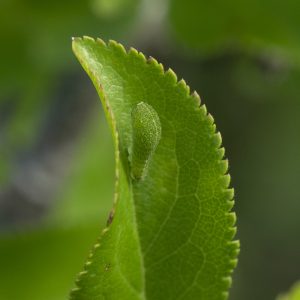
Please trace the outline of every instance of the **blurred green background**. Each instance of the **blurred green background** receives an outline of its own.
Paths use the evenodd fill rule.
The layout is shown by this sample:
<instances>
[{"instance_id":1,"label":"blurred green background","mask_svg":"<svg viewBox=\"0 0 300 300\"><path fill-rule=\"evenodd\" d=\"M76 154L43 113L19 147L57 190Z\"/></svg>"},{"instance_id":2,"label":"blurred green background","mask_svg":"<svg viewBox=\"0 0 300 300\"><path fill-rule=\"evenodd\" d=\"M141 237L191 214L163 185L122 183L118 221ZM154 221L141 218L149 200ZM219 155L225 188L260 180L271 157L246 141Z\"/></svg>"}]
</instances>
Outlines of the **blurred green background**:
<instances>
[{"instance_id":1,"label":"blurred green background","mask_svg":"<svg viewBox=\"0 0 300 300\"><path fill-rule=\"evenodd\" d=\"M112 140L95 90L71 51L71 37L85 35L117 40L128 47L132 46L160 60L166 68L170 67L194 89L198 91L222 134L236 196L235 210L238 216L238 237L241 241L241 252L230 295L231 300L275 299L276 295L288 289L300 276L300 6L300 2L295 0L280 1L276 0L213 1L185 0L103 0L73 1L1 0L0 8L0 300L58 300L65 299L93 244L104 226L112 203L114 184L114 165Z\"/></svg>"}]
</instances>

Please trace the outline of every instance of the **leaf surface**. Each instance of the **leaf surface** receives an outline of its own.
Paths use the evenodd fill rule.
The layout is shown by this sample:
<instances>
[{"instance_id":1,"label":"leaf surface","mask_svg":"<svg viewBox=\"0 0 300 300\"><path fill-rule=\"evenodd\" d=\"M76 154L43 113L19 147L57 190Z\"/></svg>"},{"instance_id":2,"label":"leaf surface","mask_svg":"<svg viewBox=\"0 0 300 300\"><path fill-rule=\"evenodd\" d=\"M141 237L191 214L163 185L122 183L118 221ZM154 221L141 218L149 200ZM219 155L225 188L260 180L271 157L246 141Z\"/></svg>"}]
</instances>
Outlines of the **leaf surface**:
<instances>
[{"instance_id":1,"label":"leaf surface","mask_svg":"<svg viewBox=\"0 0 300 300\"><path fill-rule=\"evenodd\" d=\"M200 106L199 96L195 92L191 95L188 87L183 80L178 82L175 73L169 69L166 73L161 65L153 58L146 59L143 54L131 48L127 53L121 44L111 41L106 45L102 40L85 37L73 39L73 51L93 82L98 92L111 128L115 146L116 180L114 206L108 221L108 225L93 250L84 268L77 281L77 287L71 292L71 299L156 299L225 299L230 285L230 274L237 262L238 243L232 240L235 233L235 214L229 212L233 204L233 190L229 189L230 177L227 173L228 165L227 160L223 160L224 150L221 146L221 138L215 127L213 119L207 112L204 105ZM138 179L131 176L131 160L133 148L132 110L141 102L149 106L158 116L161 129L158 145L154 147L147 163L147 172Z\"/></svg>"}]
</instances>

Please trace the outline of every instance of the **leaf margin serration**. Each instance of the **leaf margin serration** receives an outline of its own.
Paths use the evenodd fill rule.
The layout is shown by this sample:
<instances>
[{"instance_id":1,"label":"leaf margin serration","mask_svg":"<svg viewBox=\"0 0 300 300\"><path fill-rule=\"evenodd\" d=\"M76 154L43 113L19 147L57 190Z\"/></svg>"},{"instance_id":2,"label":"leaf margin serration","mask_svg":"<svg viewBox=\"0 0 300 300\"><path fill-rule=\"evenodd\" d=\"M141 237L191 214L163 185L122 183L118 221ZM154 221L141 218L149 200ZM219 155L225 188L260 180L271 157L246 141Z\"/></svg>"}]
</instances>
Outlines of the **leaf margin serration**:
<instances>
[{"instance_id":1,"label":"leaf margin serration","mask_svg":"<svg viewBox=\"0 0 300 300\"><path fill-rule=\"evenodd\" d=\"M145 66L150 65L154 66L166 79L171 81L175 86L185 94L185 96L196 103L200 112L206 117L209 124L213 126L214 133L213 137L216 148L219 154L219 164L222 165L222 171L225 189L228 194L226 202L227 208L226 214L228 225L227 231L228 237L227 243L231 258L228 262L228 275L223 277L224 289L221 293L223 299L227 299L228 295L228 290L232 283L231 273L232 273L237 264L237 259L240 249L240 244L238 240L234 240L236 233L236 214L232 210L234 203L234 189L230 187L231 178L228 172L228 160L224 158L225 154L225 150L222 146L222 138L220 132L216 130L216 126L212 115L208 113L205 104L201 104L201 99L196 91L191 92L189 87L183 79L178 80L176 73L169 67L166 71L164 66L151 56L147 57L141 52L132 47L126 50L123 45L113 40L109 40L108 43L99 38L94 39L88 36L81 37L76 37L72 38L72 47L75 54L74 44L78 41L83 41L87 40L107 49L111 51L115 51L125 56L131 56L144 62ZM105 95L100 82L98 88L99 89L101 101L112 132L115 150L115 191L113 205L111 212L108 219L107 226L103 229L84 266L84 270L80 272L76 280L76 287L71 290L70 299L73 299L72 295L78 291L81 279L88 274L88 267L92 262L94 251L101 246L101 241L109 230L111 222L113 222L114 213L117 207L118 203L119 165L120 164L118 132L114 116L109 106L109 104L105 99ZM84 62L76 55L82 66L84 66ZM95 77L97 77L93 74L89 74Z\"/></svg>"}]
</instances>

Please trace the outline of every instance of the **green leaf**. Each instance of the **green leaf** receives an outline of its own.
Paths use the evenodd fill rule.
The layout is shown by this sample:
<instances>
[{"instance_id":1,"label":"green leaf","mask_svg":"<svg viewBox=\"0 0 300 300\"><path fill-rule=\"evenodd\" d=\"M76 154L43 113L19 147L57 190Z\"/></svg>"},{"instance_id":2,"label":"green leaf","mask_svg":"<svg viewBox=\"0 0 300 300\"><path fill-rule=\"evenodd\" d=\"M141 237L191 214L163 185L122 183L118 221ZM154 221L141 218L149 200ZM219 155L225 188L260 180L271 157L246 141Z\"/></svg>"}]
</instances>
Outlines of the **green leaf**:
<instances>
[{"instance_id":1,"label":"green leaf","mask_svg":"<svg viewBox=\"0 0 300 300\"><path fill-rule=\"evenodd\" d=\"M85 37L73 39L73 51L92 80L100 97L111 128L115 146L116 181L114 206L108 221L108 225L93 250L84 269L77 281L77 287L71 292L71 299L156 299L226 299L231 281L230 274L237 263L238 241L231 241L235 233L235 214L229 212L233 205L233 190L229 189L230 177L227 173L228 161L223 159L225 149L221 148L221 138L215 127L212 116L208 114L204 105L200 106L200 99L196 92L190 95L189 89L183 80L177 82L176 76L172 70L164 71L162 65L152 58L146 59L143 54L131 48L128 52L118 43L111 41L106 45L102 40ZM155 148L156 138L150 142L151 154L145 176L139 180L132 178L131 151L134 152L134 137L137 126L133 125L132 112L140 102L147 104L157 114L161 128L161 136ZM149 116L145 115L141 120L149 120ZM143 142L142 138L138 135L138 141Z\"/></svg>"},{"instance_id":2,"label":"green leaf","mask_svg":"<svg viewBox=\"0 0 300 300\"><path fill-rule=\"evenodd\" d=\"M276 299L279 300L300 300L300 282L295 283L288 293L284 294L285 295L281 295Z\"/></svg>"}]
</instances>

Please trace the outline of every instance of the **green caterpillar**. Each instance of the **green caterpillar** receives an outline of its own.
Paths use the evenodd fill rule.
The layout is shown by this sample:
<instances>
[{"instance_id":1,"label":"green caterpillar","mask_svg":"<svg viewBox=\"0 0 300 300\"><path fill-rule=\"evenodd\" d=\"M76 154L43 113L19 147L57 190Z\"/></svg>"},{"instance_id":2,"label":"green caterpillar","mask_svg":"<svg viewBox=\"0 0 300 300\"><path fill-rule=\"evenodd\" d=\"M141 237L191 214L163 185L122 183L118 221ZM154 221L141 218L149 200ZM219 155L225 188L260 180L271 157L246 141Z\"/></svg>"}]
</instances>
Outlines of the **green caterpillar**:
<instances>
[{"instance_id":1,"label":"green caterpillar","mask_svg":"<svg viewBox=\"0 0 300 300\"><path fill-rule=\"evenodd\" d=\"M133 108L131 113L132 121L132 132L133 136L132 141L131 166L131 175L133 179L138 180L142 179L146 176L149 162L151 160L152 156L156 149L161 137L161 125L159 117L157 113L152 106L144 102L140 102Z\"/></svg>"}]
</instances>

